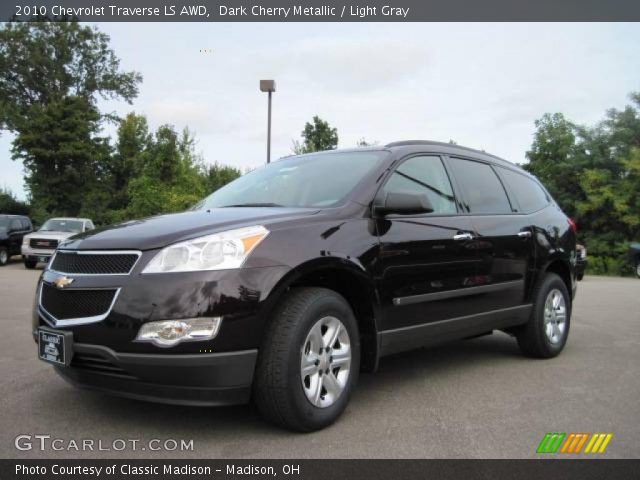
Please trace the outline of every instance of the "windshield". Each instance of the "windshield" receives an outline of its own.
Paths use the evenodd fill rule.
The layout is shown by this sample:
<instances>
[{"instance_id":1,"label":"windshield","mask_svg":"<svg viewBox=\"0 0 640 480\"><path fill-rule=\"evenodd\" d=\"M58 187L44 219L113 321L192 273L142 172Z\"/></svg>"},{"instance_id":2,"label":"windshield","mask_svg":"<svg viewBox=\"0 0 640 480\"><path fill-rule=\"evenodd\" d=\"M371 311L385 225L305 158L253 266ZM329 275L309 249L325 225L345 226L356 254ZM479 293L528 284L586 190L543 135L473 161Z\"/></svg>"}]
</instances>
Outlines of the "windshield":
<instances>
[{"instance_id":1,"label":"windshield","mask_svg":"<svg viewBox=\"0 0 640 480\"><path fill-rule=\"evenodd\" d=\"M378 166L387 153L380 151L364 151L321 154L286 158L252 171L221 188L195 206L194 209L202 209L226 207L260 206L271 207L331 207L343 203L358 183Z\"/></svg>"},{"instance_id":2,"label":"windshield","mask_svg":"<svg viewBox=\"0 0 640 480\"><path fill-rule=\"evenodd\" d=\"M73 232L82 232L83 222L76 220L54 219L50 219L45 222L41 227L40 231L50 231Z\"/></svg>"}]
</instances>

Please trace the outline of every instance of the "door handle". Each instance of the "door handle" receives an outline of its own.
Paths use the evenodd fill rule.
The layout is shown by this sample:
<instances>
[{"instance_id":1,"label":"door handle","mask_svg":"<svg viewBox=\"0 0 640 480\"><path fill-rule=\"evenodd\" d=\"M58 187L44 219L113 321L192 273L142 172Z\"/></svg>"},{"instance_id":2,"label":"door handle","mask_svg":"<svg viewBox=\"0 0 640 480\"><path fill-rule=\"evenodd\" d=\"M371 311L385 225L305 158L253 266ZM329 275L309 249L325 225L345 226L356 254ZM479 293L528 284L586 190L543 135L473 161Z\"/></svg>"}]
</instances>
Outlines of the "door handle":
<instances>
[{"instance_id":1,"label":"door handle","mask_svg":"<svg viewBox=\"0 0 640 480\"><path fill-rule=\"evenodd\" d=\"M474 236L470 233L460 233L453 236L453 240L458 241L466 241L473 240Z\"/></svg>"},{"instance_id":2,"label":"door handle","mask_svg":"<svg viewBox=\"0 0 640 480\"><path fill-rule=\"evenodd\" d=\"M529 238L533 235L532 234L531 231L526 230L518 232L517 236L524 239Z\"/></svg>"}]
</instances>

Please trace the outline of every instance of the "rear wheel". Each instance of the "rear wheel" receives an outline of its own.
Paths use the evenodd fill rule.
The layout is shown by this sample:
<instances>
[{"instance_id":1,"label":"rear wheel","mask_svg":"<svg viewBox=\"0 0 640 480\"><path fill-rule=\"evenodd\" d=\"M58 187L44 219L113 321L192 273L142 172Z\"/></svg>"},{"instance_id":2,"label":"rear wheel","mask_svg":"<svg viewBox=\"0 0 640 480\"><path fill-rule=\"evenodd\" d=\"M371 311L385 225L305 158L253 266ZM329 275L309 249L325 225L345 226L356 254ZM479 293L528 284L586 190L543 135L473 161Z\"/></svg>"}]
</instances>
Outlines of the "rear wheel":
<instances>
[{"instance_id":1,"label":"rear wheel","mask_svg":"<svg viewBox=\"0 0 640 480\"><path fill-rule=\"evenodd\" d=\"M25 259L24 262L25 268L29 269L33 269L36 267L37 263L37 261L28 259Z\"/></svg>"},{"instance_id":2,"label":"rear wheel","mask_svg":"<svg viewBox=\"0 0 640 480\"><path fill-rule=\"evenodd\" d=\"M360 348L357 322L349 305L344 298L335 292L324 288L309 287L292 290L277 309L267 329L259 354L254 387L254 401L265 418L283 427L298 431L311 431L323 428L334 422L345 409L359 373Z\"/></svg>"},{"instance_id":3,"label":"rear wheel","mask_svg":"<svg viewBox=\"0 0 640 480\"><path fill-rule=\"evenodd\" d=\"M519 346L526 355L539 358L549 358L557 356L565 346L569 332L571 312L571 299L566 286L561 278L553 273L547 273L537 287L534 293L534 303L530 319L526 325L516 334Z\"/></svg>"},{"instance_id":4,"label":"rear wheel","mask_svg":"<svg viewBox=\"0 0 640 480\"><path fill-rule=\"evenodd\" d=\"M0 250L0 266L3 266L7 264L9 259L9 256L7 248L1 245Z\"/></svg>"}]
</instances>

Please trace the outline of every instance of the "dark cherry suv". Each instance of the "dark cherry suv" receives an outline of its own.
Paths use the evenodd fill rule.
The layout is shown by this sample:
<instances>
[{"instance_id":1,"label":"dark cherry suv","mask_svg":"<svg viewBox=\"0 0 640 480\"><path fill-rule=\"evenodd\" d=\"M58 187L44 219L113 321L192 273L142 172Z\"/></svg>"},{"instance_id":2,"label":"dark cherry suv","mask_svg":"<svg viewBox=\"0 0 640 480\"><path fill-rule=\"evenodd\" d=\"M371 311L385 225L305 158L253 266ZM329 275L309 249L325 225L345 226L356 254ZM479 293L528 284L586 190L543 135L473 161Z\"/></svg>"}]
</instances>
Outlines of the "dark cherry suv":
<instances>
[{"instance_id":1,"label":"dark cherry suv","mask_svg":"<svg viewBox=\"0 0 640 480\"><path fill-rule=\"evenodd\" d=\"M32 329L39 346L39 357L56 365L56 371L73 384L138 399L193 405L218 405L254 401L267 419L300 432L319 429L333 422L345 408L361 370L375 371L380 357L416 347L503 330L515 336L525 354L546 359L560 353L567 339L575 287L576 239L573 225L537 180L509 162L476 150L436 142L408 141L375 148L330 151L286 158L254 171L221 188L187 212L134 221L77 235L61 244L39 281Z\"/></svg>"}]
</instances>

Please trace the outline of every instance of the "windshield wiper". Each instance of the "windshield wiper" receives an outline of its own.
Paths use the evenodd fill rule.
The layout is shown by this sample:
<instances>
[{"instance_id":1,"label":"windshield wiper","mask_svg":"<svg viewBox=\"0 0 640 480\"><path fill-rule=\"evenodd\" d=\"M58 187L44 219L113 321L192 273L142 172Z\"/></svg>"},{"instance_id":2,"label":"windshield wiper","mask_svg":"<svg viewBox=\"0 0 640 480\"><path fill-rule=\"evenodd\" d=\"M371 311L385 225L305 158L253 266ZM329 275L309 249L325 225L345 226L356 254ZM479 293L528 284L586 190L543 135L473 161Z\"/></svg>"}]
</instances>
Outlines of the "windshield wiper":
<instances>
[{"instance_id":1,"label":"windshield wiper","mask_svg":"<svg viewBox=\"0 0 640 480\"><path fill-rule=\"evenodd\" d=\"M238 204L226 205L219 208L241 207L282 207L284 206L276 203L243 203L242 204Z\"/></svg>"}]
</instances>

